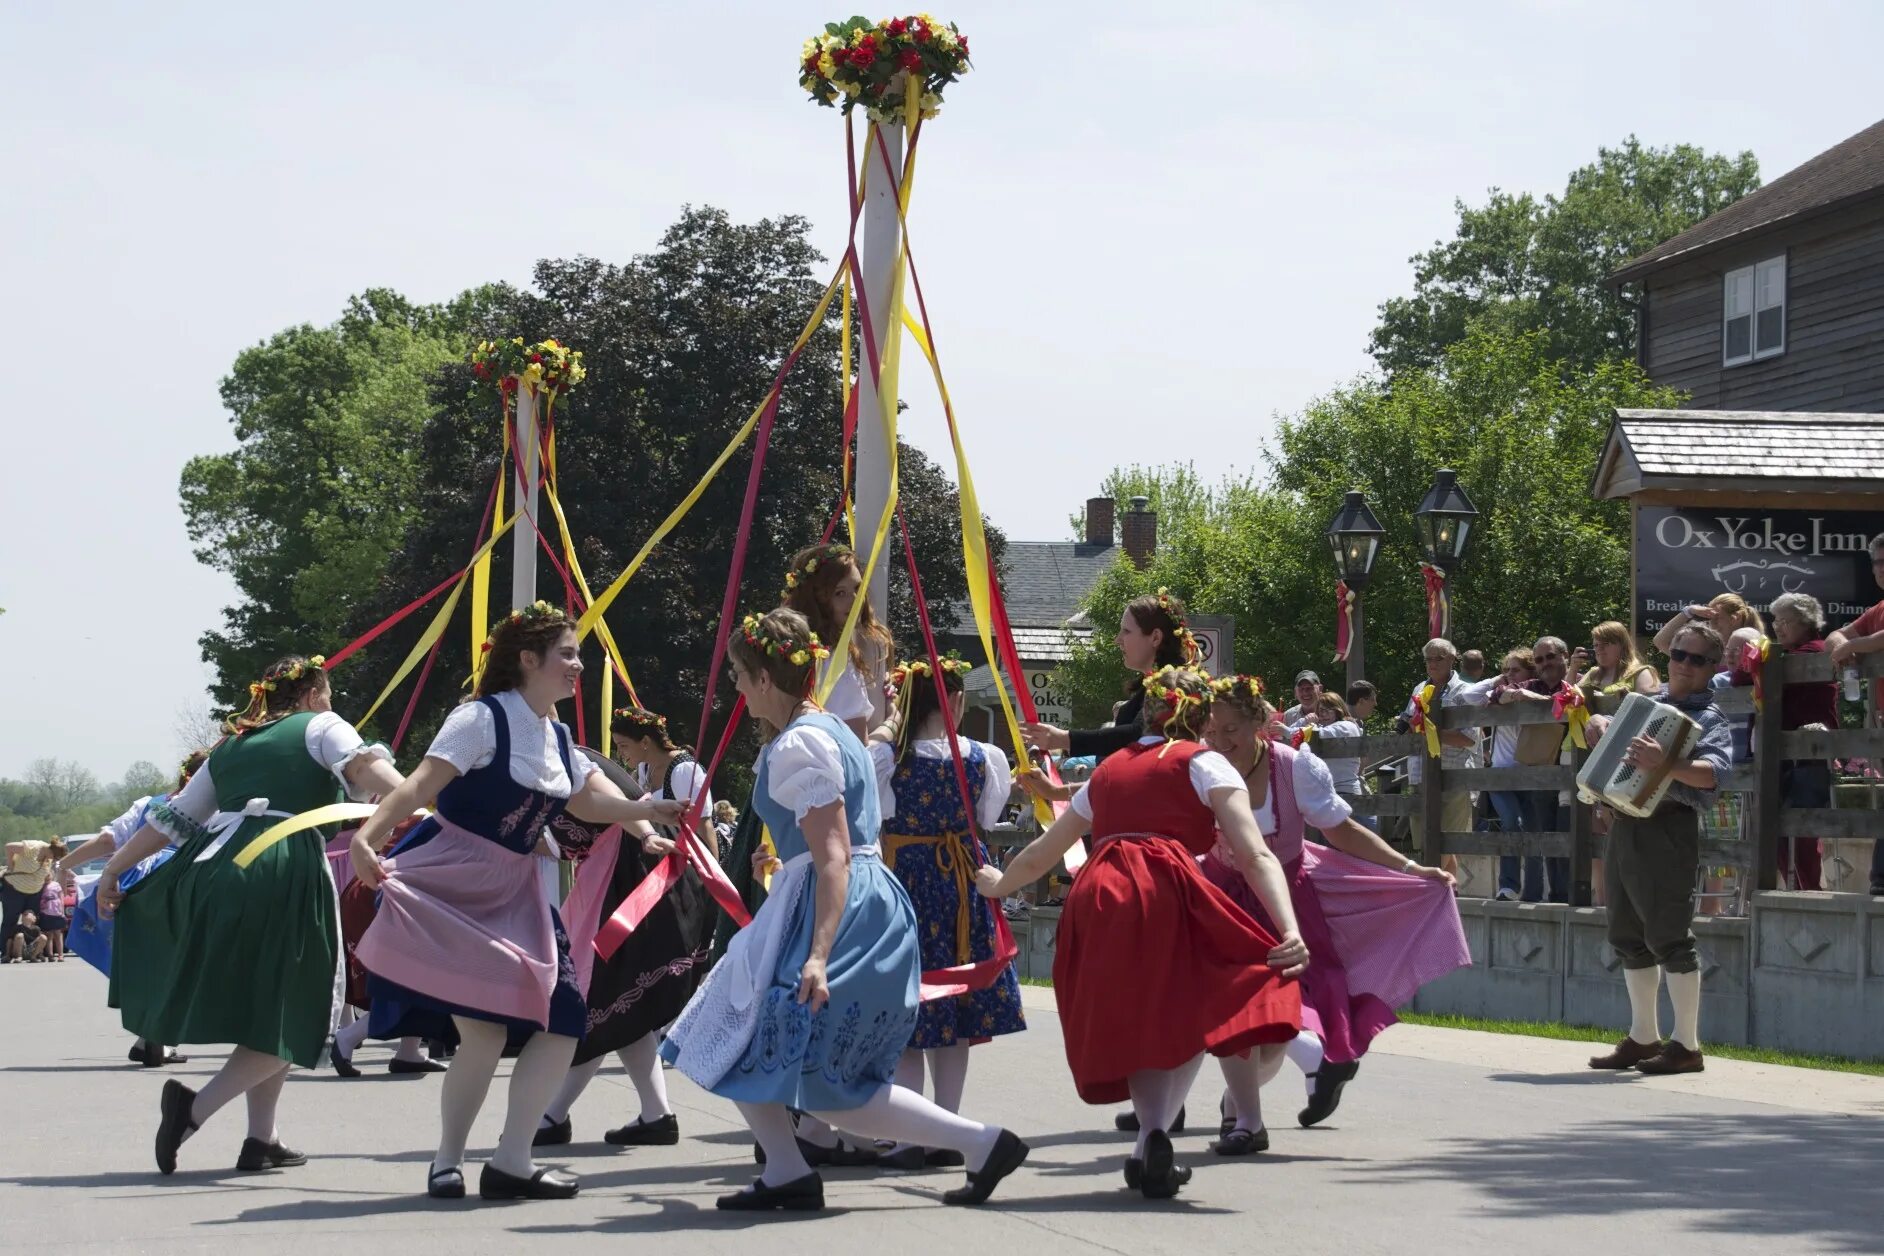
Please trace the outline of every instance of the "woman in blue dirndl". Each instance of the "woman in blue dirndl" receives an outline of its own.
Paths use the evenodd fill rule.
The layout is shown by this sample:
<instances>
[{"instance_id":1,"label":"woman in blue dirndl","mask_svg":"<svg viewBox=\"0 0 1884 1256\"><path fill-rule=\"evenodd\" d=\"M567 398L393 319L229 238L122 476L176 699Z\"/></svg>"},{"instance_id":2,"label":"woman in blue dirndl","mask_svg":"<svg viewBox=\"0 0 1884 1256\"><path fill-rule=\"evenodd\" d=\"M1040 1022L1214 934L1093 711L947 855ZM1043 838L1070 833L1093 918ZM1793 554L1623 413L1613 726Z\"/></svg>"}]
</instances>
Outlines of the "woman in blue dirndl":
<instances>
[{"instance_id":1,"label":"woman in blue dirndl","mask_svg":"<svg viewBox=\"0 0 1884 1256\"><path fill-rule=\"evenodd\" d=\"M900 1055L916 1023L921 969L915 912L904 889L883 865L877 845L880 817L875 771L854 732L807 697L822 648L803 616L781 608L763 617L749 616L732 637L730 654L735 681L753 716L779 732L760 755L752 804L771 830L782 864L765 905L739 935L671 1029L662 1055L712 1093L734 1100L766 1155L764 1173L751 1187L717 1201L726 1210L815 1210L823 1207L822 1181L803 1159L787 1110L794 1107L866 1138L958 1151L970 1168L967 1184L943 1196L948 1204L980 1204L1027 1157L1027 1146L1011 1132L964 1119L893 1083Z\"/></svg>"},{"instance_id":2,"label":"woman in blue dirndl","mask_svg":"<svg viewBox=\"0 0 1884 1256\"><path fill-rule=\"evenodd\" d=\"M382 889L379 910L355 951L369 973L374 1036L426 1033L448 1015L460 1041L441 1089L441 1140L428 1175L428 1195L455 1199L466 1193L462 1165L468 1135L509 1039L523 1042L511 1077L504 1134L479 1179L483 1198L571 1198L580 1186L575 1176L536 1166L530 1150L540 1119L567 1070L587 1017L562 924L543 891L536 858L551 852L543 831L565 808L584 820L625 824L676 818L679 804L627 800L591 763L573 754L568 728L552 718L556 703L576 693L582 671L574 621L540 601L509 616L492 631L475 697L452 711L407 783L389 794L353 838L351 856L359 878ZM383 863L377 854L397 824L434 796L437 812L408 834Z\"/></svg>"}]
</instances>

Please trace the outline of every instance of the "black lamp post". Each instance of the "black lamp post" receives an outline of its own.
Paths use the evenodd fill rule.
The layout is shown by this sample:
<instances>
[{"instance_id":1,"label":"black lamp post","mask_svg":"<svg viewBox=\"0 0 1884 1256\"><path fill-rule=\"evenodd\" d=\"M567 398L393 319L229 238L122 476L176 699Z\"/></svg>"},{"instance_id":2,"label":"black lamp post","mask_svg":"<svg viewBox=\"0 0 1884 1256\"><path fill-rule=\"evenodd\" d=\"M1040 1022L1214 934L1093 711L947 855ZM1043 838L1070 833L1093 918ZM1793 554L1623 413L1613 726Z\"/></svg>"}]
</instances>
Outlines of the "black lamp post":
<instances>
[{"instance_id":1,"label":"black lamp post","mask_svg":"<svg viewBox=\"0 0 1884 1256\"><path fill-rule=\"evenodd\" d=\"M1352 490L1345 493L1343 505L1326 531L1340 580L1348 587L1352 600L1349 646L1346 662L1348 685L1365 677L1364 607L1362 590L1370 577L1385 531L1369 508L1363 492Z\"/></svg>"},{"instance_id":2,"label":"black lamp post","mask_svg":"<svg viewBox=\"0 0 1884 1256\"><path fill-rule=\"evenodd\" d=\"M1437 470L1432 486L1414 515L1424 560L1449 577L1464 555L1470 543L1479 513L1457 481L1453 469ZM1449 635L1451 628L1449 598L1441 635Z\"/></svg>"}]
</instances>

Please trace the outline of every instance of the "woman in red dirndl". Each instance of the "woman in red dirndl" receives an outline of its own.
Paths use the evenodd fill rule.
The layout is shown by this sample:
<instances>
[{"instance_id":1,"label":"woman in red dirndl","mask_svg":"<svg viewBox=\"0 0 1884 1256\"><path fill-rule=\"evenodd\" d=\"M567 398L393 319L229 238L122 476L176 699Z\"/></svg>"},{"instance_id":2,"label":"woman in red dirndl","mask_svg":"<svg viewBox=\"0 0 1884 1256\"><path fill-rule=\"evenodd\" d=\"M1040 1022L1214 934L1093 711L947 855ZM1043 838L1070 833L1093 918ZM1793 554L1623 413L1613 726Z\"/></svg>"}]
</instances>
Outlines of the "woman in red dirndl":
<instances>
[{"instance_id":1,"label":"woman in red dirndl","mask_svg":"<svg viewBox=\"0 0 1884 1256\"><path fill-rule=\"evenodd\" d=\"M1145 738L1107 758L1058 821L1001 869L983 868L976 879L983 895L997 899L1043 876L1075 842L1091 832L1093 853L1074 881L1060 918L1053 981L1069 1062L1080 1097L1093 1105L1130 1098L1139 1120L1139 1141L1125 1168L1126 1183L1150 1198L1171 1198L1191 1175L1174 1162L1168 1131L1206 1053L1226 1057L1265 1047L1276 1052L1300 1030L1301 1007L1296 977L1308 963L1280 865L1264 844L1248 804L1247 786L1222 756L1196 743L1212 705L1209 679L1197 669L1170 667L1145 678ZM1199 871L1197 859L1215 846L1219 832L1283 936L1275 939ZM1158 981L1143 981L1147 955L1172 959Z\"/></svg>"}]
</instances>

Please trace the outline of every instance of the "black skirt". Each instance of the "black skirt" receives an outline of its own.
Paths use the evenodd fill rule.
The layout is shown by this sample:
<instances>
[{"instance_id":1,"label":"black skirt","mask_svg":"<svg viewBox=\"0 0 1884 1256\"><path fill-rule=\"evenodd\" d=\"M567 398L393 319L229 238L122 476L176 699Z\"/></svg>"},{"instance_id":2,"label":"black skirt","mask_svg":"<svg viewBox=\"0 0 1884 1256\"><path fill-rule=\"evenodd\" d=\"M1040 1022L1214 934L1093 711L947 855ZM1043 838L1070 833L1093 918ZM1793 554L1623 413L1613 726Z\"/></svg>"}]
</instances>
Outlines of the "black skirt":
<instances>
[{"instance_id":1,"label":"black skirt","mask_svg":"<svg viewBox=\"0 0 1884 1256\"><path fill-rule=\"evenodd\" d=\"M689 867L609 960L594 958L587 1005L587 1031L575 1054L575 1063L581 1064L622 1048L665 1027L678 1017L710 966L715 919L720 913L697 874ZM658 864L659 859L646 855L632 838L624 837L608 894L599 909L598 927Z\"/></svg>"}]
</instances>

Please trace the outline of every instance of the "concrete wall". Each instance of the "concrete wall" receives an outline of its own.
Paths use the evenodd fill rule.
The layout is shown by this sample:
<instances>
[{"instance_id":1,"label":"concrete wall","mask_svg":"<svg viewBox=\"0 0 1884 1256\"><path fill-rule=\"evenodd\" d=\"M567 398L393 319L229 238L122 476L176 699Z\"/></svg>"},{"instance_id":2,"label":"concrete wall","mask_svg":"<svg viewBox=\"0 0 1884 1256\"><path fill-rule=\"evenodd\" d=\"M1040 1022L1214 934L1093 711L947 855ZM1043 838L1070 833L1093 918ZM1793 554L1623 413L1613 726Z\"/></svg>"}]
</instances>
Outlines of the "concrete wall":
<instances>
[{"instance_id":1,"label":"concrete wall","mask_svg":"<svg viewBox=\"0 0 1884 1256\"><path fill-rule=\"evenodd\" d=\"M1884 1060L1884 900L1857 894L1771 892L1754 895L1751 918L1697 917L1695 924L1703 983L1702 1033L1707 1041ZM1619 958L1607 941L1604 909L1462 898L1457 901L1473 964L1421 990L1413 1005L1419 1011L1499 1019L1615 1026L1620 1037L1630 1018ZM1050 978L1059 910L1042 908L1028 921L1014 923L1022 977ZM1667 1033L1673 1017L1663 990L1662 1029Z\"/></svg>"}]
</instances>

